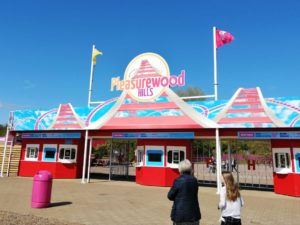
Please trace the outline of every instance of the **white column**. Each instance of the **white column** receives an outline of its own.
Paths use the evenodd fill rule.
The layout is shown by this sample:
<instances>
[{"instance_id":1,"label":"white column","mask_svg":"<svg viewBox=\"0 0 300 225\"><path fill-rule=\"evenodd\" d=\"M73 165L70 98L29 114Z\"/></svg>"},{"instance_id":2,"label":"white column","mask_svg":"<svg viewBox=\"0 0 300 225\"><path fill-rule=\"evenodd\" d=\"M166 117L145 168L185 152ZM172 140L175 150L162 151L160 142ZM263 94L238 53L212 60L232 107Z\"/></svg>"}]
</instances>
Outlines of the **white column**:
<instances>
[{"instance_id":1,"label":"white column","mask_svg":"<svg viewBox=\"0 0 300 225\"><path fill-rule=\"evenodd\" d=\"M221 178L222 174L221 161L221 148L220 143L219 130L220 129L216 128L216 164L217 180L217 194L219 194L221 190Z\"/></svg>"},{"instance_id":2,"label":"white column","mask_svg":"<svg viewBox=\"0 0 300 225\"><path fill-rule=\"evenodd\" d=\"M85 137L84 152L83 166L82 175L82 179L81 183L85 183L85 177L86 167L87 151L88 134L88 130L86 130Z\"/></svg>"},{"instance_id":3,"label":"white column","mask_svg":"<svg viewBox=\"0 0 300 225\"><path fill-rule=\"evenodd\" d=\"M9 134L9 123L7 126L7 130L5 139L5 143L3 153L2 164L1 168L1 172L0 177L3 177L4 166L6 154L8 140Z\"/></svg>"},{"instance_id":4,"label":"white column","mask_svg":"<svg viewBox=\"0 0 300 225\"><path fill-rule=\"evenodd\" d=\"M109 180L111 180L112 168L112 161L113 147L113 139L111 139L111 144L110 157L109 172Z\"/></svg>"},{"instance_id":5,"label":"white column","mask_svg":"<svg viewBox=\"0 0 300 225\"><path fill-rule=\"evenodd\" d=\"M9 176L9 172L11 163L12 150L13 146L13 142L14 138L10 141L10 149L8 163L6 176L8 177Z\"/></svg>"},{"instance_id":6,"label":"white column","mask_svg":"<svg viewBox=\"0 0 300 225\"><path fill-rule=\"evenodd\" d=\"M90 174L91 160L92 146L93 139L91 137L89 147L89 153L88 168L87 181L89 184L90 180Z\"/></svg>"}]
</instances>

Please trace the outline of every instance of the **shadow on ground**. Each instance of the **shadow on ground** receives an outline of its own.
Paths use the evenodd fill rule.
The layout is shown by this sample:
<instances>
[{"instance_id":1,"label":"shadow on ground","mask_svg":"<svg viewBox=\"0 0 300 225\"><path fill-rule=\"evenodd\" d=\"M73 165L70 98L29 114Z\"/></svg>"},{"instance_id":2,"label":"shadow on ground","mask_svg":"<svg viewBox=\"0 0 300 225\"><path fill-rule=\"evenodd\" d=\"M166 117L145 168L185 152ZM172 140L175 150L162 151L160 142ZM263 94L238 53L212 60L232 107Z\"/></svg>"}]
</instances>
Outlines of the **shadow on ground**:
<instances>
[{"instance_id":1,"label":"shadow on ground","mask_svg":"<svg viewBox=\"0 0 300 225\"><path fill-rule=\"evenodd\" d=\"M111 180L122 181L126 181L135 182L136 178L135 176L127 175L129 176L123 175L112 175L111 178ZM109 174L99 173L91 173L90 176L90 178L94 179L105 180L109 180Z\"/></svg>"},{"instance_id":2,"label":"shadow on ground","mask_svg":"<svg viewBox=\"0 0 300 225\"><path fill-rule=\"evenodd\" d=\"M58 202L50 203L49 207L55 207L69 205L73 203L68 201L64 201L62 202Z\"/></svg>"}]
</instances>

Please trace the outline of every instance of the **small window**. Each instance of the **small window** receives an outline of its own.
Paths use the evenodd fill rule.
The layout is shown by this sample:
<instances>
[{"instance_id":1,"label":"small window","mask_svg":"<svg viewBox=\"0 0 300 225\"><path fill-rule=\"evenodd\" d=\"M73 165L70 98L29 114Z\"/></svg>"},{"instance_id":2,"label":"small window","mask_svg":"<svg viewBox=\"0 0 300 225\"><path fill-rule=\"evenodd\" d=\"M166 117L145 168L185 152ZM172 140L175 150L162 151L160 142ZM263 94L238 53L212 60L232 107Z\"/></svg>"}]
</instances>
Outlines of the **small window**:
<instances>
[{"instance_id":1,"label":"small window","mask_svg":"<svg viewBox=\"0 0 300 225\"><path fill-rule=\"evenodd\" d=\"M71 151L71 160L75 160L76 158L76 149L72 148Z\"/></svg>"},{"instance_id":2,"label":"small window","mask_svg":"<svg viewBox=\"0 0 300 225\"><path fill-rule=\"evenodd\" d=\"M295 174L296 173L300 173L300 148L293 148L294 158L293 162L294 161ZM293 163L292 161L291 163Z\"/></svg>"},{"instance_id":3,"label":"small window","mask_svg":"<svg viewBox=\"0 0 300 225\"><path fill-rule=\"evenodd\" d=\"M286 167L289 168L290 166L290 157L288 153L286 153Z\"/></svg>"},{"instance_id":4,"label":"small window","mask_svg":"<svg viewBox=\"0 0 300 225\"><path fill-rule=\"evenodd\" d=\"M162 154L160 153L149 153L148 156L148 161L151 162L161 162L162 160L162 156L161 158Z\"/></svg>"},{"instance_id":5,"label":"small window","mask_svg":"<svg viewBox=\"0 0 300 225\"><path fill-rule=\"evenodd\" d=\"M167 155L168 157L167 162L167 166L173 168L178 168L178 166L179 162L185 159L186 151L186 147L182 146L167 146Z\"/></svg>"},{"instance_id":6,"label":"small window","mask_svg":"<svg viewBox=\"0 0 300 225\"><path fill-rule=\"evenodd\" d=\"M291 163L290 149L288 148L273 148L273 160L274 170L276 173L280 173L284 174L292 172Z\"/></svg>"},{"instance_id":7,"label":"small window","mask_svg":"<svg viewBox=\"0 0 300 225\"><path fill-rule=\"evenodd\" d=\"M45 152L45 158L50 159L54 159L55 157L55 151L49 151L49 150Z\"/></svg>"},{"instance_id":8,"label":"small window","mask_svg":"<svg viewBox=\"0 0 300 225\"><path fill-rule=\"evenodd\" d=\"M185 151L180 151L180 161L183 161L185 158Z\"/></svg>"},{"instance_id":9,"label":"small window","mask_svg":"<svg viewBox=\"0 0 300 225\"><path fill-rule=\"evenodd\" d=\"M173 157L173 154L172 156L173 152L174 151L168 151L167 155L168 157L167 161L168 163L172 163L173 159L172 161Z\"/></svg>"},{"instance_id":10,"label":"small window","mask_svg":"<svg viewBox=\"0 0 300 225\"><path fill-rule=\"evenodd\" d=\"M45 144L43 147L43 161L50 162L56 162L56 155L57 149L57 145L53 144Z\"/></svg>"},{"instance_id":11,"label":"small window","mask_svg":"<svg viewBox=\"0 0 300 225\"><path fill-rule=\"evenodd\" d=\"M65 149L63 148L61 148L59 154L59 159L64 159L64 155Z\"/></svg>"},{"instance_id":12,"label":"small window","mask_svg":"<svg viewBox=\"0 0 300 225\"><path fill-rule=\"evenodd\" d=\"M164 146L145 146L146 150L146 154L145 161L146 166L163 167L164 165Z\"/></svg>"},{"instance_id":13,"label":"small window","mask_svg":"<svg viewBox=\"0 0 300 225\"><path fill-rule=\"evenodd\" d=\"M275 164L276 168L288 168L290 167L290 163L289 154L287 153L276 153L275 156Z\"/></svg>"},{"instance_id":14,"label":"small window","mask_svg":"<svg viewBox=\"0 0 300 225\"><path fill-rule=\"evenodd\" d=\"M143 146L137 146L136 153L136 166L143 166L144 150Z\"/></svg>"},{"instance_id":15,"label":"small window","mask_svg":"<svg viewBox=\"0 0 300 225\"><path fill-rule=\"evenodd\" d=\"M275 167L278 168L278 153L275 153Z\"/></svg>"},{"instance_id":16,"label":"small window","mask_svg":"<svg viewBox=\"0 0 300 225\"><path fill-rule=\"evenodd\" d=\"M38 144L27 144L26 147L25 160L33 161L37 161L38 160L39 146Z\"/></svg>"},{"instance_id":17,"label":"small window","mask_svg":"<svg viewBox=\"0 0 300 225\"><path fill-rule=\"evenodd\" d=\"M179 151L178 150L174 150L173 153L173 163L178 164L179 164L180 160L179 159Z\"/></svg>"},{"instance_id":18,"label":"small window","mask_svg":"<svg viewBox=\"0 0 300 225\"><path fill-rule=\"evenodd\" d=\"M139 150L137 156L137 162L140 163L141 163L143 159L142 158L142 151Z\"/></svg>"},{"instance_id":19,"label":"small window","mask_svg":"<svg viewBox=\"0 0 300 225\"><path fill-rule=\"evenodd\" d=\"M76 162L77 152L77 145L60 145L59 153L59 157L58 161L60 162L67 163L72 163Z\"/></svg>"},{"instance_id":20,"label":"small window","mask_svg":"<svg viewBox=\"0 0 300 225\"><path fill-rule=\"evenodd\" d=\"M71 149L67 149L69 148L65 149L65 152L64 159L71 159Z\"/></svg>"},{"instance_id":21,"label":"small window","mask_svg":"<svg viewBox=\"0 0 300 225\"><path fill-rule=\"evenodd\" d=\"M286 158L285 154L279 154L279 158L280 158L279 162L280 168L285 168L286 166Z\"/></svg>"}]
</instances>

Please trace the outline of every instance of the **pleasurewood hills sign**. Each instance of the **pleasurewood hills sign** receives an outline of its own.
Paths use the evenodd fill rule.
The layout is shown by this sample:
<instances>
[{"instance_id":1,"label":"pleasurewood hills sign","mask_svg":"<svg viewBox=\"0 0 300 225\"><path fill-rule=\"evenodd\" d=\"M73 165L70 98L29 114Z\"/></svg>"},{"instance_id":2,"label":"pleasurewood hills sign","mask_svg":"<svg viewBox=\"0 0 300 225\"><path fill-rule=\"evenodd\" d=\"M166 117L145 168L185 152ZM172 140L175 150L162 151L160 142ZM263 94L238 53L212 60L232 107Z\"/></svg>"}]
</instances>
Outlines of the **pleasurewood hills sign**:
<instances>
[{"instance_id":1,"label":"pleasurewood hills sign","mask_svg":"<svg viewBox=\"0 0 300 225\"><path fill-rule=\"evenodd\" d=\"M146 102L155 99L161 95L167 87L181 86L185 86L185 72L183 69L178 76L170 75L169 67L167 63L160 55L153 53L145 53L135 57L128 65L125 72L123 80L120 80L120 77L113 77L111 80L111 91L117 90L118 91L122 91L126 90L131 97L136 100L140 102Z\"/></svg>"}]
</instances>

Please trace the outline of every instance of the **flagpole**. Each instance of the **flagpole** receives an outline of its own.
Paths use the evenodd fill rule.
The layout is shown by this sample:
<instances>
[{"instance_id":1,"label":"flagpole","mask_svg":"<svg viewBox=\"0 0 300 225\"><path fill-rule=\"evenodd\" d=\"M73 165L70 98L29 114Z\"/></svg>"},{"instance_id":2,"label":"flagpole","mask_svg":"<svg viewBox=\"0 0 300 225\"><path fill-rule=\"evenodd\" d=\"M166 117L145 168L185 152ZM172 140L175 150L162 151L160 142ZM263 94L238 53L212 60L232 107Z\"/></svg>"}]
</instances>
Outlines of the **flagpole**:
<instances>
[{"instance_id":1,"label":"flagpole","mask_svg":"<svg viewBox=\"0 0 300 225\"><path fill-rule=\"evenodd\" d=\"M216 27L213 27L213 47L214 63L214 90L215 100L218 100L218 90L217 73L217 57L216 48L217 50L216 41Z\"/></svg>"},{"instance_id":2,"label":"flagpole","mask_svg":"<svg viewBox=\"0 0 300 225\"><path fill-rule=\"evenodd\" d=\"M89 87L88 100L88 107L90 107L91 103L92 88L93 78L94 69L93 58L93 54L95 47L95 45L93 45L92 50L92 57L91 62L90 77Z\"/></svg>"},{"instance_id":3,"label":"flagpole","mask_svg":"<svg viewBox=\"0 0 300 225\"><path fill-rule=\"evenodd\" d=\"M221 152L220 139L219 130L220 129L216 128L216 135L215 133L216 139L216 163L217 181L217 194L220 194L221 188L221 169L222 171L221 164ZM216 48L217 50L216 39L216 27L213 27L213 46L214 64L214 94L215 100L218 100L218 91L217 72L217 53Z\"/></svg>"}]
</instances>

